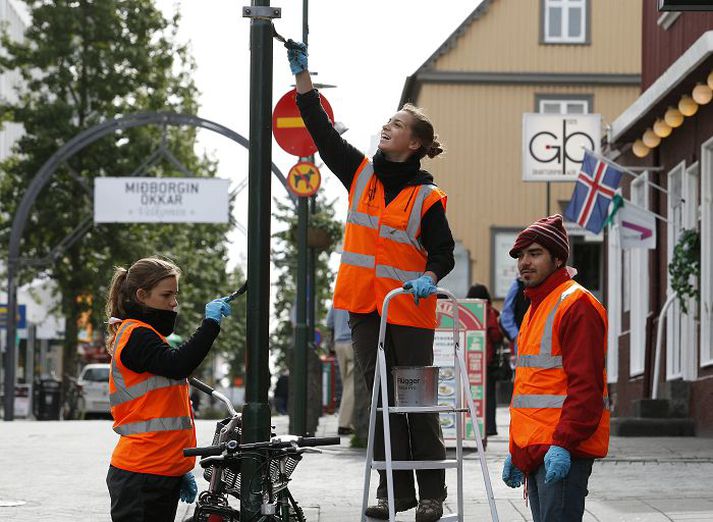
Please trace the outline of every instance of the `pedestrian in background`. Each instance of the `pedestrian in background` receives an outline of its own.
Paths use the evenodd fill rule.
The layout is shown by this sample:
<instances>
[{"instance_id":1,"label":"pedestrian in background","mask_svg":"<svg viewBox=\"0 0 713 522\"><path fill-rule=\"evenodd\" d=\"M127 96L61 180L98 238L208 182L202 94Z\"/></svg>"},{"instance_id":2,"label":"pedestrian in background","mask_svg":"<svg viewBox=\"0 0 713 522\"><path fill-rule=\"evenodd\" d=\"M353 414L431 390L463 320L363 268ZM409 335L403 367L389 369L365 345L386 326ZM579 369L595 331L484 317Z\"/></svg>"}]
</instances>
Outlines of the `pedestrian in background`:
<instances>
[{"instance_id":1,"label":"pedestrian in background","mask_svg":"<svg viewBox=\"0 0 713 522\"><path fill-rule=\"evenodd\" d=\"M289 382L289 370L284 370L279 376L275 384L274 393L274 403L277 414L284 415L288 413Z\"/></svg>"},{"instance_id":2,"label":"pedestrian in background","mask_svg":"<svg viewBox=\"0 0 713 522\"><path fill-rule=\"evenodd\" d=\"M517 339L520 327L526 311L529 306L529 301L524 292L525 286L518 275L513 281L507 292L500 317L500 325L507 338L512 348L511 352L513 356L517 354Z\"/></svg>"},{"instance_id":3,"label":"pedestrian in background","mask_svg":"<svg viewBox=\"0 0 713 522\"><path fill-rule=\"evenodd\" d=\"M581 521L584 512L587 487L594 459L606 456L609 442L609 420L607 382L605 366L607 329L606 310L591 293L573 280L570 274L577 272L565 266L569 253L568 237L559 214L535 222L519 234L509 254L518 260L518 269L531 304L523 320L518 338L518 356L511 407L510 444L502 475L506 484L512 488L525 484L535 522L558 521Z\"/></svg>"},{"instance_id":4,"label":"pedestrian in background","mask_svg":"<svg viewBox=\"0 0 713 522\"><path fill-rule=\"evenodd\" d=\"M443 151L430 121L419 108L407 104L382 126L377 153L370 159L340 137L321 106L318 92L313 87L308 69L306 45L288 42L288 57L292 72L296 75L297 103L302 117L325 163L349 192L349 209L345 230L344 246L334 296L334 306L349 311L354 351L368 388L372 390L376 362L381 310L385 294L396 288L406 288L413 296L399 295L391 301L385 340L387 375L390 381L392 366L429 366L433 364L433 345L436 322L436 283L452 269L454 243L445 213L446 195L434 184L432 175L421 169L421 159L427 156L433 158ZM395 461L445 459L445 447L437 413L393 414L390 418L392 456ZM441 518L446 494L444 469L424 469L416 472L420 498L417 503L413 470L400 470L393 473L396 511L404 511L417 506L416 521L431 522ZM378 519L388 519L386 472L381 469L376 504L366 510L366 515ZM374 450L375 460L384 460L383 428L378 414ZM393 386L388 387L389 396L393 399Z\"/></svg>"},{"instance_id":5,"label":"pedestrian in background","mask_svg":"<svg viewBox=\"0 0 713 522\"><path fill-rule=\"evenodd\" d=\"M337 309L332 306L328 312L327 319L327 326L331 333L331 338L339 369L339 373L342 384L342 391L338 419L338 435L346 435L353 433L354 429L354 407L355 403L354 390L354 353L351 338L351 330L348 323L349 314L346 310Z\"/></svg>"},{"instance_id":6,"label":"pedestrian in background","mask_svg":"<svg viewBox=\"0 0 713 522\"><path fill-rule=\"evenodd\" d=\"M481 284L472 285L467 294L467 298L485 299L487 303L486 332L487 339L486 368L486 416L485 423L487 436L497 435L496 416L496 383L498 379L499 363L495 355L499 356L502 348L503 336L499 324L499 311L492 304L491 296L487 287Z\"/></svg>"},{"instance_id":7,"label":"pedestrian in background","mask_svg":"<svg viewBox=\"0 0 713 522\"><path fill-rule=\"evenodd\" d=\"M231 314L230 305L223 299L213 300L205 306L205 319L189 340L175 349L170 346L166 337L173 333L177 316L177 299L180 268L163 258L151 257L136 261L129 269L117 268L111 282L106 305L108 324L107 350L112 356L109 385L111 410L114 420L113 429L120 437L113 452L106 481L111 499L111 517L114 522L160 521L173 522L179 499L192 504L197 492L197 485L191 472L196 458L183 456L183 449L196 446L194 417L189 398L190 387L187 378L204 359L220 331L220 319Z\"/></svg>"}]
</instances>

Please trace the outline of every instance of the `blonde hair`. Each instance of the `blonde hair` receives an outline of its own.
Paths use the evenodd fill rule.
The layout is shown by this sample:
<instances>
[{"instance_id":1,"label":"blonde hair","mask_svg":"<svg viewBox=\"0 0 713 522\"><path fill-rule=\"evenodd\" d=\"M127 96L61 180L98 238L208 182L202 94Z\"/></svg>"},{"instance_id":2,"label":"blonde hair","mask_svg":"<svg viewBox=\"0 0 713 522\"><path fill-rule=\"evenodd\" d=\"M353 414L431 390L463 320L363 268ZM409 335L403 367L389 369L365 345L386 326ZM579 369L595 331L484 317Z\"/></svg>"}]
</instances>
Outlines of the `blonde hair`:
<instances>
[{"instance_id":1,"label":"blonde hair","mask_svg":"<svg viewBox=\"0 0 713 522\"><path fill-rule=\"evenodd\" d=\"M179 278L181 274L180 268L167 259L153 256L136 261L128 270L122 267L116 267L108 291L105 308L107 319L114 318L125 319L128 306L137 306L136 295L137 290L142 289L148 292L152 290L159 282L168 277L174 277ZM109 323L107 327L107 337L106 348L108 353L113 354L113 342L118 329L118 323Z\"/></svg>"},{"instance_id":2,"label":"blonde hair","mask_svg":"<svg viewBox=\"0 0 713 522\"><path fill-rule=\"evenodd\" d=\"M420 159L426 156L433 158L444 152L443 145L439 142L437 133L436 135L433 125L428 117L422 109L410 103L405 103L401 109L411 115L414 121L412 125L412 135L421 141L421 148L414 154Z\"/></svg>"}]
</instances>

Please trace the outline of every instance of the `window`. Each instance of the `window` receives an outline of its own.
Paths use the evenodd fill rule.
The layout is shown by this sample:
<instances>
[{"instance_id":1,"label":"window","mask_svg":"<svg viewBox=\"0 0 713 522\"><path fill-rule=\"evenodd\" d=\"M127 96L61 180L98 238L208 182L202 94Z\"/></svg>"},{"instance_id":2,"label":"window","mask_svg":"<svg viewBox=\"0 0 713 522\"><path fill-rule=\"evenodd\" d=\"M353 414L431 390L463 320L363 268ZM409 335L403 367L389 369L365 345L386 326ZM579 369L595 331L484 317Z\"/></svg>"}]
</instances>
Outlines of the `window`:
<instances>
[{"instance_id":1,"label":"window","mask_svg":"<svg viewBox=\"0 0 713 522\"><path fill-rule=\"evenodd\" d=\"M583 44L588 43L588 0L542 0L542 24L542 41L547 44Z\"/></svg>"},{"instance_id":2,"label":"window","mask_svg":"<svg viewBox=\"0 0 713 522\"><path fill-rule=\"evenodd\" d=\"M677 298L667 312L666 325L667 329L666 340L667 379L683 378L685 380L694 380L697 376L697 334L696 317L698 313L698 301L689 297L687 304L688 313L684 314ZM681 162L669 172L668 177L668 262L672 260L674 248L678 242L684 230L699 230L698 217L698 183L699 171L697 162L686 169L685 163ZM672 292L669 275L667 291Z\"/></svg>"},{"instance_id":3,"label":"window","mask_svg":"<svg viewBox=\"0 0 713 522\"><path fill-rule=\"evenodd\" d=\"M630 376L637 376L643 374L645 367L646 337L646 326L649 313L649 268L648 263L649 251L645 249L632 249L630 253L630 264L629 268L631 272L629 277L630 291L630 348L629 352L630 360ZM631 184L631 203L648 210L648 173L644 172Z\"/></svg>"},{"instance_id":4,"label":"window","mask_svg":"<svg viewBox=\"0 0 713 522\"><path fill-rule=\"evenodd\" d=\"M592 110L593 95L568 95L564 94L560 95L552 94L536 94L535 98L536 112L547 114L589 114Z\"/></svg>"}]
</instances>

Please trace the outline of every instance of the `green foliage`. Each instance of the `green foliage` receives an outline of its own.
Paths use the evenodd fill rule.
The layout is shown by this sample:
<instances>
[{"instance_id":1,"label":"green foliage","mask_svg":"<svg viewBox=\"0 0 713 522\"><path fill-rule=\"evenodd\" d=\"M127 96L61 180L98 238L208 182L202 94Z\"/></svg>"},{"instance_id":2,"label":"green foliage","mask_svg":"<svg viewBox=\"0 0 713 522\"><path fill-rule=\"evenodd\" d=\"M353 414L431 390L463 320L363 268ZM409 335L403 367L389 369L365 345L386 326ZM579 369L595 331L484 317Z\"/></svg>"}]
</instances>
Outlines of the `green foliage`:
<instances>
[{"instance_id":1,"label":"green foliage","mask_svg":"<svg viewBox=\"0 0 713 522\"><path fill-rule=\"evenodd\" d=\"M12 220L19 203L40 167L62 146L81 131L108 119L140 111L172 111L195 114L197 91L192 79L195 67L186 46L176 42L177 16L168 21L150 0L25 0L32 20L21 44L3 36L2 45L6 51L0 58L0 71L18 69L26 83L19 87L17 103L0 102L0 120L22 124L25 133L14 148L15 154L0 165L0 242L7 246ZM81 240L66 248L45 273L57 281L62 296L61 311L66 318L65 368L73 368L76 333L76 319L86 306L91 306L95 328L103 323L103 301L114 265L127 266L143 256L161 254L175 261L184 270L180 334L186 337L202 317L204 303L226 290L225 271L227 225L205 225L104 224L94 226ZM163 136L163 129L151 125L118 131L84 148L62 165L38 196L31 211L21 243L21 257L34 259L43 258L85 219L92 216L92 187L95 176L131 176L157 147ZM165 146L186 168L200 176L215 176L215 164L194 154L195 128L167 128ZM183 174L165 161L147 168L140 175L169 177ZM23 269L19 282L25 282L38 275L35 270ZM77 296L92 295L95 299L78 302Z\"/></svg>"},{"instance_id":2,"label":"green foliage","mask_svg":"<svg viewBox=\"0 0 713 522\"><path fill-rule=\"evenodd\" d=\"M696 282L700 276L700 240L699 233L695 230L684 230L678 242L674 248L673 257L668 267L669 273L671 277L671 283L672 289L676 292L683 313L688 313L687 305L689 298L699 299L699 292Z\"/></svg>"},{"instance_id":3,"label":"green foliage","mask_svg":"<svg viewBox=\"0 0 713 522\"><path fill-rule=\"evenodd\" d=\"M278 221L285 224L284 230L273 235L277 240L272 252L273 263L280 274L276 295L275 310L277 325L271 336L271 346L278 368L287 368L289 355L294 343L294 331L291 319L291 313L296 300L297 252L296 230L298 218L293 206L274 200L275 208L274 215ZM329 257L336 247L342 235L342 226L334 217L334 201L328 202L322 196L318 196L317 201L318 212L310 215L310 225L326 230L332 241L328 247L316 253L316 306L315 323L319 326L326 317L326 301L331 299L334 274L328 265Z\"/></svg>"}]
</instances>

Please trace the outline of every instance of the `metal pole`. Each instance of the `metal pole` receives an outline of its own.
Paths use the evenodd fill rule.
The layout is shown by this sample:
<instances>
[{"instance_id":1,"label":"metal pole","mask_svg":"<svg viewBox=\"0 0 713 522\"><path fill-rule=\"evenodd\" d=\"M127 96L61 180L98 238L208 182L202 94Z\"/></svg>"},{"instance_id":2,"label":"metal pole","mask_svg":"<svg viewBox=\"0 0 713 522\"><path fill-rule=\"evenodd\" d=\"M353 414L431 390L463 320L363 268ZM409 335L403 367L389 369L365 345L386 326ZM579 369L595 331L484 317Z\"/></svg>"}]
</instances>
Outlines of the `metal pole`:
<instances>
[{"instance_id":1,"label":"metal pole","mask_svg":"<svg viewBox=\"0 0 713 522\"><path fill-rule=\"evenodd\" d=\"M17 289L15 281L17 266L17 260L10 258L8 261L8 302L7 325L7 341L5 346L4 369L4 421L14 421L14 406L16 362L15 357L16 329Z\"/></svg>"},{"instance_id":2,"label":"metal pole","mask_svg":"<svg viewBox=\"0 0 713 522\"><path fill-rule=\"evenodd\" d=\"M307 312L309 296L308 289L308 257L307 234L309 215L308 198L300 197L298 203L297 258L297 285L295 327L295 348L293 362L293 370L290 380L290 384L295 390L292 396L294 404L291 410L293 414L290 431L298 435L306 435L307 427L307 413L308 337ZM303 0L303 28L302 37L303 43L308 44L308 0ZM313 157L305 157L305 161L312 161Z\"/></svg>"},{"instance_id":3,"label":"metal pole","mask_svg":"<svg viewBox=\"0 0 713 522\"><path fill-rule=\"evenodd\" d=\"M246 366L246 401L242 411L242 441L249 442L270 440L270 411L267 398L269 386L269 316L270 290L271 159L272 131L271 127L272 95L272 66L273 58L272 35L273 30L271 20L260 17L251 18L250 39L251 54L250 73L250 128L249 173L248 244L247 341ZM262 500L260 493L255 494L255 479L259 474L262 463L251 458L242 463L241 500L241 519L250 520L259 517ZM269 0L252 0L252 7L269 6Z\"/></svg>"}]
</instances>

